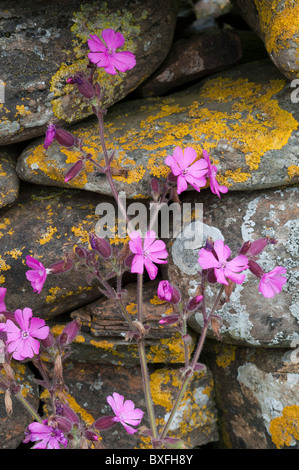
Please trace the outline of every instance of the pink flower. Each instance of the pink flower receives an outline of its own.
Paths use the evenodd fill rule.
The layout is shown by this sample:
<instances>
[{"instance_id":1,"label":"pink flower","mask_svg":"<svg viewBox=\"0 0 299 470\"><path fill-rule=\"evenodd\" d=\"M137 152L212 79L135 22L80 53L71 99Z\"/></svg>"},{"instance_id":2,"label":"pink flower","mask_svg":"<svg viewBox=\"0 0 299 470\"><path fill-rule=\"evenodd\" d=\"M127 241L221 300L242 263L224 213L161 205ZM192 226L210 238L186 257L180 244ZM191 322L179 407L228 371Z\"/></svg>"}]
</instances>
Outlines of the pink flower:
<instances>
[{"instance_id":1,"label":"pink flower","mask_svg":"<svg viewBox=\"0 0 299 470\"><path fill-rule=\"evenodd\" d=\"M225 186L220 186L218 182L217 183L216 175L218 170L216 166L211 164L210 157L206 150L203 150L203 156L208 165L208 176L210 180L210 190L220 198L220 193L227 193L229 189Z\"/></svg>"},{"instance_id":2,"label":"pink flower","mask_svg":"<svg viewBox=\"0 0 299 470\"><path fill-rule=\"evenodd\" d=\"M51 269L46 269L41 262L40 262L36 259L28 255L27 257L26 255L26 263L28 267L32 268L32 270L28 270L25 274L26 274L26 278L31 282L31 285L34 291L40 294L41 291L47 277L47 276L51 271Z\"/></svg>"},{"instance_id":3,"label":"pink flower","mask_svg":"<svg viewBox=\"0 0 299 470\"><path fill-rule=\"evenodd\" d=\"M164 300L170 301L172 296L173 290L172 286L170 285L169 281L165 280L161 281L160 281L158 286L157 293L159 299Z\"/></svg>"},{"instance_id":4,"label":"pink flower","mask_svg":"<svg viewBox=\"0 0 299 470\"><path fill-rule=\"evenodd\" d=\"M248 261L246 256L240 255L229 261L227 261L231 254L230 248L221 240L215 240L213 251L207 250L203 247L199 252L199 256L198 261L202 268L205 269L214 268L214 272L218 283L228 285L227 278L240 285L245 279L245 274L236 274L248 268Z\"/></svg>"},{"instance_id":5,"label":"pink flower","mask_svg":"<svg viewBox=\"0 0 299 470\"><path fill-rule=\"evenodd\" d=\"M283 286L287 281L286 277L281 276L286 273L286 268L278 266L268 273L265 273L261 278L259 285L259 290L265 298L271 298L281 291Z\"/></svg>"},{"instance_id":6,"label":"pink flower","mask_svg":"<svg viewBox=\"0 0 299 470\"><path fill-rule=\"evenodd\" d=\"M197 156L196 152L192 147L188 147L183 151L180 147L176 147L172 155L167 156L165 160L166 165L170 166L172 172L177 178L177 193L179 194L187 189L189 183L192 187L198 191L200 191L200 188L206 185L206 180L205 176L208 172L207 163L203 158L193 163Z\"/></svg>"},{"instance_id":7,"label":"pink flower","mask_svg":"<svg viewBox=\"0 0 299 470\"><path fill-rule=\"evenodd\" d=\"M35 449L61 449L61 445L66 448L68 441L61 430L47 425L48 420L44 420L43 423L35 422L31 423L28 427L26 431L26 436L23 442L27 443L30 441L40 441L32 447Z\"/></svg>"},{"instance_id":8,"label":"pink flower","mask_svg":"<svg viewBox=\"0 0 299 470\"><path fill-rule=\"evenodd\" d=\"M168 254L166 250L166 244L161 240L156 240L156 233L152 230L147 232L145 236L143 246L141 237L138 231L131 232L130 237L129 245L131 252L135 254L131 266L131 273L137 273L142 274L145 266L151 280L155 279L158 273L158 269L154 263L162 264L166 264L168 262L163 258L167 258Z\"/></svg>"},{"instance_id":9,"label":"pink flower","mask_svg":"<svg viewBox=\"0 0 299 470\"><path fill-rule=\"evenodd\" d=\"M2 312L6 311L6 307L4 301L4 300L6 293L6 288L0 287L0 312Z\"/></svg>"},{"instance_id":10,"label":"pink flower","mask_svg":"<svg viewBox=\"0 0 299 470\"><path fill-rule=\"evenodd\" d=\"M115 422L120 422L124 427L129 434L133 434L138 430L129 425L138 426L143 418L143 412L141 409L135 408L133 401L129 400L124 401L124 397L115 392L114 391L113 396L108 396L107 401L116 416L111 419Z\"/></svg>"},{"instance_id":11,"label":"pink flower","mask_svg":"<svg viewBox=\"0 0 299 470\"><path fill-rule=\"evenodd\" d=\"M112 29L107 29L102 32L102 36L106 44L105 45L97 35L90 35L90 39L88 39L88 45L91 52L88 55L89 60L94 63L99 67L103 67L108 74L115 75L117 74L116 68L121 73L133 68L136 64L135 55L131 52L128 51L116 52L116 49L123 46L125 42L124 36L120 32L116 32Z\"/></svg>"},{"instance_id":12,"label":"pink flower","mask_svg":"<svg viewBox=\"0 0 299 470\"><path fill-rule=\"evenodd\" d=\"M22 360L26 358L32 358L34 354L38 354L40 345L39 341L34 338L45 339L49 333L49 327L45 325L45 321L41 319L32 316L32 310L26 307L23 311L19 309L15 311L15 317L16 323L9 319L4 323L0 323L0 330L6 333L7 337L6 343L8 344L7 349L9 353L13 353L13 358L17 360ZM16 325L20 325L20 328Z\"/></svg>"},{"instance_id":13,"label":"pink flower","mask_svg":"<svg viewBox=\"0 0 299 470\"><path fill-rule=\"evenodd\" d=\"M159 299L167 301L172 303L175 304L179 302L181 297L179 292L175 287L171 286L168 280L162 280L161 282L160 280L157 290L157 294L159 298Z\"/></svg>"}]
</instances>

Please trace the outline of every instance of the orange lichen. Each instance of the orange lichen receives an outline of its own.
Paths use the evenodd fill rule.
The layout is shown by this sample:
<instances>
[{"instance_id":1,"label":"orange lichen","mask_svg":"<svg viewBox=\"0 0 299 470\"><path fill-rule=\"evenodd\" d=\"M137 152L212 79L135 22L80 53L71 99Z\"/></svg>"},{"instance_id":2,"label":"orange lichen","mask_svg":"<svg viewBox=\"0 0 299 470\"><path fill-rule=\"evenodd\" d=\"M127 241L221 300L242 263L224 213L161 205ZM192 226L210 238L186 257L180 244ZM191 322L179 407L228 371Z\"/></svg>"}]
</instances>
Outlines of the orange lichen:
<instances>
[{"instance_id":1,"label":"orange lichen","mask_svg":"<svg viewBox=\"0 0 299 470\"><path fill-rule=\"evenodd\" d=\"M274 418L271 422L269 427L269 431L271 435L272 440L277 448L281 448L285 446L291 446L295 440L299 441L299 405L291 405L284 408L281 416Z\"/></svg>"}]
</instances>

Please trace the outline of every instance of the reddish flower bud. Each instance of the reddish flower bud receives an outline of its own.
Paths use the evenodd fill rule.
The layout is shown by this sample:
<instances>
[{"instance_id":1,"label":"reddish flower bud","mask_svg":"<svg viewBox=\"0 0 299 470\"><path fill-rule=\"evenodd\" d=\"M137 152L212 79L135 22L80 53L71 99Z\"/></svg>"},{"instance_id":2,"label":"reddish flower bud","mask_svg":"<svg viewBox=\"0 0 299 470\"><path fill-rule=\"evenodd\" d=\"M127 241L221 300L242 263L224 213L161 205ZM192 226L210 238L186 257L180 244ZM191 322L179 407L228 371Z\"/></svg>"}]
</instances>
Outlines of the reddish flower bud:
<instances>
[{"instance_id":1,"label":"reddish flower bud","mask_svg":"<svg viewBox=\"0 0 299 470\"><path fill-rule=\"evenodd\" d=\"M59 144L65 147L69 148L73 147L76 143L77 139L69 132L64 129L57 127L56 130L55 134L55 138Z\"/></svg>"},{"instance_id":2,"label":"reddish flower bud","mask_svg":"<svg viewBox=\"0 0 299 470\"><path fill-rule=\"evenodd\" d=\"M51 331L50 330L48 336L44 339L41 340L41 342L42 346L46 349L53 347L55 343L55 340L53 335Z\"/></svg>"},{"instance_id":3,"label":"reddish flower bud","mask_svg":"<svg viewBox=\"0 0 299 470\"><path fill-rule=\"evenodd\" d=\"M81 170L83 166L83 164L82 160L78 160L71 168L67 173L64 179L65 183L66 183L75 178Z\"/></svg>"},{"instance_id":4,"label":"reddish flower bud","mask_svg":"<svg viewBox=\"0 0 299 470\"><path fill-rule=\"evenodd\" d=\"M246 254L251 246L251 242L250 241L246 241L241 247L239 251L239 254L244 255Z\"/></svg>"},{"instance_id":5,"label":"reddish flower bud","mask_svg":"<svg viewBox=\"0 0 299 470\"><path fill-rule=\"evenodd\" d=\"M166 315L162 317L162 318L159 322L159 324L164 325L170 325L178 322L180 318L181 317L177 314L169 314L171 315Z\"/></svg>"},{"instance_id":6,"label":"reddish flower bud","mask_svg":"<svg viewBox=\"0 0 299 470\"><path fill-rule=\"evenodd\" d=\"M260 278L265 274L265 272L261 266L256 262L253 260L249 260L248 262L249 270L256 276Z\"/></svg>"},{"instance_id":7,"label":"reddish flower bud","mask_svg":"<svg viewBox=\"0 0 299 470\"><path fill-rule=\"evenodd\" d=\"M164 281L160 281L158 287L157 291L158 297L162 300L168 301L173 304L177 304L180 300L181 296L179 292L175 287L171 286L168 280L162 280Z\"/></svg>"},{"instance_id":8,"label":"reddish flower bud","mask_svg":"<svg viewBox=\"0 0 299 470\"><path fill-rule=\"evenodd\" d=\"M106 416L108 417L104 417L100 418L93 423L93 427L96 429L101 430L109 429L110 428L116 424L115 417L116 416Z\"/></svg>"},{"instance_id":9,"label":"reddish flower bud","mask_svg":"<svg viewBox=\"0 0 299 470\"><path fill-rule=\"evenodd\" d=\"M80 325L79 321L75 320L66 325L59 338L59 341L62 346L66 346L68 345L74 340L78 333L80 329Z\"/></svg>"},{"instance_id":10,"label":"reddish flower bud","mask_svg":"<svg viewBox=\"0 0 299 470\"><path fill-rule=\"evenodd\" d=\"M83 73L79 73L72 77L71 76L71 81L68 81L68 83L72 83L77 85L78 90L84 98L89 99L93 99L95 95L95 91L90 81L85 77Z\"/></svg>"},{"instance_id":11,"label":"reddish flower bud","mask_svg":"<svg viewBox=\"0 0 299 470\"><path fill-rule=\"evenodd\" d=\"M52 144L55 139L56 131L56 126L53 124L49 124L48 129L47 127L46 134L44 144L44 148L47 150L51 144Z\"/></svg>"},{"instance_id":12,"label":"reddish flower bud","mask_svg":"<svg viewBox=\"0 0 299 470\"><path fill-rule=\"evenodd\" d=\"M98 236L93 233L89 234L89 239L91 247L101 255L104 259L108 259L110 258L112 253L112 249L110 244L106 239L98 237Z\"/></svg>"},{"instance_id":13,"label":"reddish flower bud","mask_svg":"<svg viewBox=\"0 0 299 470\"><path fill-rule=\"evenodd\" d=\"M77 246L75 249L75 253L78 257L78 258L82 259L86 259L87 258L89 254L88 250L83 247Z\"/></svg>"},{"instance_id":14,"label":"reddish flower bud","mask_svg":"<svg viewBox=\"0 0 299 470\"><path fill-rule=\"evenodd\" d=\"M187 310L189 311L193 311L200 307L200 306L202 302L203 296L201 295L197 295L199 296L196 296L189 301L187 305Z\"/></svg>"},{"instance_id":15,"label":"reddish flower bud","mask_svg":"<svg viewBox=\"0 0 299 470\"><path fill-rule=\"evenodd\" d=\"M267 245L268 241L268 239L266 238L261 238L251 243L251 245L247 253L247 257L248 256L252 255L253 256L257 255L262 252Z\"/></svg>"},{"instance_id":16,"label":"reddish flower bud","mask_svg":"<svg viewBox=\"0 0 299 470\"><path fill-rule=\"evenodd\" d=\"M48 268L51 274L56 274L66 272L72 269L73 265L73 261L69 259L65 259L55 263Z\"/></svg>"}]
</instances>

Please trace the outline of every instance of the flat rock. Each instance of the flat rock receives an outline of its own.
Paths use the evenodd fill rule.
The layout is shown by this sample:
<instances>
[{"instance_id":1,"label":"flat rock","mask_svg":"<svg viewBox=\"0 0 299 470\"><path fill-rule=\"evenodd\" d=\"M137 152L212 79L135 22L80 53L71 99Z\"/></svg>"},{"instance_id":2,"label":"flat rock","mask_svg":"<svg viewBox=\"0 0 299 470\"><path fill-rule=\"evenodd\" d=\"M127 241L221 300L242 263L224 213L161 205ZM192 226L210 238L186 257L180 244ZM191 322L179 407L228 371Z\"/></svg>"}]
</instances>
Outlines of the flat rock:
<instances>
[{"instance_id":1,"label":"flat rock","mask_svg":"<svg viewBox=\"0 0 299 470\"><path fill-rule=\"evenodd\" d=\"M281 349L243 348L217 342L206 344L206 357L214 376L219 420L220 448L230 449L299 449L298 423L299 415L299 388L298 357L292 350Z\"/></svg>"},{"instance_id":2,"label":"flat rock","mask_svg":"<svg viewBox=\"0 0 299 470\"><path fill-rule=\"evenodd\" d=\"M114 176L115 186L129 197L144 196L148 195L150 180L154 176L164 180L170 169L163 163L166 156L173 153L174 148L192 146L201 154L203 147L208 151L219 170L219 181L233 191L259 189L295 184L299 180L298 157L298 132L299 107L290 100L291 87L270 60L266 60L240 65L201 81L185 90L166 97L141 99L117 104L110 110L105 118L107 147L115 150L114 166L127 170L127 175ZM46 152L43 146L43 139L33 141L23 152L18 160L17 171L20 178L33 183L56 186L65 186L64 176L73 163L77 161L78 153L68 149L60 148L55 141ZM104 174L95 174L93 165L88 161L86 167L68 186L106 194L112 194ZM71 127L75 134L84 139L85 149L101 162L102 156L100 149L96 120L89 120Z\"/></svg>"},{"instance_id":3,"label":"flat rock","mask_svg":"<svg viewBox=\"0 0 299 470\"><path fill-rule=\"evenodd\" d=\"M0 148L0 209L13 204L17 200L19 192L19 178L15 171L16 163L18 155L18 149L14 147L7 147L9 146Z\"/></svg>"},{"instance_id":4,"label":"flat rock","mask_svg":"<svg viewBox=\"0 0 299 470\"><path fill-rule=\"evenodd\" d=\"M0 55L2 67L0 79L5 83L5 102L0 110L0 145L26 140L44 134L48 121L67 123L75 122L91 114L91 107L86 104L73 86L66 83L67 78L78 71L86 70L88 49L87 40L90 34L100 34L103 29L114 28L122 32L126 40L125 48L129 49L136 55L137 65L125 74L121 73L113 78L101 70L98 75L98 79L106 90L105 106L110 106L123 98L155 71L165 58L171 45L176 21L176 3L172 0L167 0L159 4L152 0L127 2L126 7L121 0L101 1L86 0L83 4L79 0L62 2L57 0L40 0L34 4L29 0L21 1L1 1L0 26Z\"/></svg>"},{"instance_id":5,"label":"flat rock","mask_svg":"<svg viewBox=\"0 0 299 470\"><path fill-rule=\"evenodd\" d=\"M79 191L51 188L46 188L24 184L21 189L19 200L15 205L1 212L0 217L0 237L1 241L0 262L0 286L7 288L6 297L6 308L11 311L20 308L30 307L35 315L46 319L77 308L100 297L100 293L96 284L91 286L86 282L85 273L72 271L63 274L49 275L40 294L34 293L30 283L26 278L25 272L29 269L25 263L25 259L27 255L33 256L43 263L46 268L63 258L65 253L72 253L75 246L79 245L88 248L89 244L88 240L89 232L93 232L99 217L95 213L97 205L101 200L98 195L94 198L88 193ZM107 272L107 266L103 262L103 273Z\"/></svg>"},{"instance_id":6,"label":"flat rock","mask_svg":"<svg viewBox=\"0 0 299 470\"><path fill-rule=\"evenodd\" d=\"M279 1L275 0L270 0L266 2L262 0L232 0L232 3L243 18L264 42L265 46L272 61L286 77L292 80L299 77L299 61L298 57L299 45L298 23L299 11L299 3L288 0Z\"/></svg>"},{"instance_id":7,"label":"flat rock","mask_svg":"<svg viewBox=\"0 0 299 470\"><path fill-rule=\"evenodd\" d=\"M214 240L222 239L230 248L235 257L240 247L247 240L251 241L268 236L277 240L277 245L268 245L261 254L258 261L267 273L278 265L287 268L287 282L280 293L271 299L264 298L258 290L258 279L250 271L246 271L246 280L240 285L235 284L230 300L217 310L223 322L219 332L224 342L246 346L273 347L294 347L294 341L299 340L298 272L299 268L298 233L299 222L298 217L298 187L284 189L249 192L226 193L222 198L220 203L217 197L193 197L193 202L198 201L203 204L203 222L191 222L190 227L198 233L194 238L186 239L187 227L182 237L168 240L169 253L168 266L168 275L171 282L178 286L184 295L195 295L200 283L198 257L198 251L205 243L206 237L210 235ZM202 314L198 311L189 321L190 327L199 333L202 327ZM207 291L208 306L210 306L219 287L209 285ZM192 201L190 196L182 200L184 204ZM212 330L209 337L213 337Z\"/></svg>"},{"instance_id":8,"label":"flat rock","mask_svg":"<svg viewBox=\"0 0 299 470\"><path fill-rule=\"evenodd\" d=\"M223 31L219 30L201 35L194 35L187 38L178 39L174 42L166 59L156 72L149 77L138 89L137 92L141 97L160 96L173 90L178 87L229 67L239 61L242 55L240 39L238 35L231 31Z\"/></svg>"},{"instance_id":9,"label":"flat rock","mask_svg":"<svg viewBox=\"0 0 299 470\"><path fill-rule=\"evenodd\" d=\"M136 407L146 411L141 425L149 426L143 392L140 367L119 367L108 364L94 364L73 361L65 364L64 373L64 378L69 390L69 403L73 410L89 425L95 420L103 416L111 415L111 409L106 401L106 397L116 392L133 401ZM205 374L196 372L193 380L187 389L177 416L169 430L168 437L180 437L189 448L217 441L218 437L217 422L217 412L214 405L213 378L208 368ZM181 381L180 373L177 367L149 367L150 381L158 428L161 431L171 410L172 405L180 389ZM150 439L144 436L130 435L126 432L120 423L112 428L101 432L102 442L106 449L143 449L150 448Z\"/></svg>"}]
</instances>

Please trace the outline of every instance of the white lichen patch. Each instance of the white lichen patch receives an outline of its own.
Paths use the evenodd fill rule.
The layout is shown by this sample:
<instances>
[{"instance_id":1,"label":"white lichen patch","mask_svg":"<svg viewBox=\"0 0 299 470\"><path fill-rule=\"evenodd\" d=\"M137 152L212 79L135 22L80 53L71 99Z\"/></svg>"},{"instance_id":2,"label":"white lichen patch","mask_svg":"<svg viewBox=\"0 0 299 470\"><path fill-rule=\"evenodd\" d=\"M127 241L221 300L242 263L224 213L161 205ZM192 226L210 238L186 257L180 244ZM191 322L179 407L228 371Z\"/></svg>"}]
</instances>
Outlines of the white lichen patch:
<instances>
[{"instance_id":1,"label":"white lichen patch","mask_svg":"<svg viewBox=\"0 0 299 470\"><path fill-rule=\"evenodd\" d=\"M283 378L277 377L270 373L261 370L254 364L248 363L239 367L237 379L242 385L250 389L259 403L264 423L268 433L270 423L273 419L281 415L284 407L293 405L299 403L299 374L285 374Z\"/></svg>"}]
</instances>

